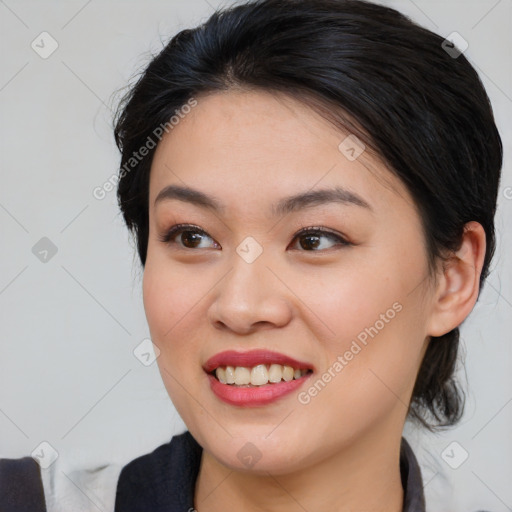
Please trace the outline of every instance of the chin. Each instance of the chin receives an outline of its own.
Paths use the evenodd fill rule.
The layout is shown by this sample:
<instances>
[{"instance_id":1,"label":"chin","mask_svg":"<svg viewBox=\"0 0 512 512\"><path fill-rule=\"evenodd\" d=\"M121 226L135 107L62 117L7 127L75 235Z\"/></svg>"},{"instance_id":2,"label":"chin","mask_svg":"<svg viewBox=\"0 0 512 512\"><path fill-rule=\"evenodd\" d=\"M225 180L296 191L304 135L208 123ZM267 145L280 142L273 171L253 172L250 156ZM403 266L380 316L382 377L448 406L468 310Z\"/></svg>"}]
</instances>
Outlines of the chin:
<instances>
[{"instance_id":1,"label":"chin","mask_svg":"<svg viewBox=\"0 0 512 512\"><path fill-rule=\"evenodd\" d=\"M231 438L227 434L220 439L208 432L199 439L191 432L198 441L218 462L234 471L268 476L268 472L274 475L291 473L296 470L304 468L304 459L308 448L301 439L305 436L291 437L285 429L278 433L277 430L269 436L275 426L271 427L254 427L235 429L230 429Z\"/></svg>"},{"instance_id":2,"label":"chin","mask_svg":"<svg viewBox=\"0 0 512 512\"><path fill-rule=\"evenodd\" d=\"M234 471L254 475L268 476L269 474L274 475L285 475L304 468L300 463L292 460L291 453L282 450L277 452L259 451L254 450L254 445L248 443L242 449L231 453L227 458L225 453L219 453L218 446L212 455L224 466Z\"/></svg>"}]
</instances>

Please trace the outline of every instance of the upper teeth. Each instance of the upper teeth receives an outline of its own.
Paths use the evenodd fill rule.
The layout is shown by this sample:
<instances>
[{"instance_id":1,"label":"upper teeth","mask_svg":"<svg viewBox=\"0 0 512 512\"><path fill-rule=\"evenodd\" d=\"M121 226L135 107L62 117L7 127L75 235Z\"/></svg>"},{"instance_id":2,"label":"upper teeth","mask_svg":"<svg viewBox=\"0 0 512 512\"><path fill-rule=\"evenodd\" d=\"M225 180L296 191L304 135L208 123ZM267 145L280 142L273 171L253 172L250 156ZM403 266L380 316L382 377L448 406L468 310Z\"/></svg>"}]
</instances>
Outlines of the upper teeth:
<instances>
[{"instance_id":1,"label":"upper teeth","mask_svg":"<svg viewBox=\"0 0 512 512\"><path fill-rule=\"evenodd\" d=\"M216 376L219 381L224 384L247 385L264 385L269 382L274 383L280 382L281 380L288 381L299 378L308 372L308 370L295 369L290 366L284 366L277 364L271 364L269 365L261 364L251 368L245 367L232 367L234 366L218 367L216 370Z\"/></svg>"}]
</instances>

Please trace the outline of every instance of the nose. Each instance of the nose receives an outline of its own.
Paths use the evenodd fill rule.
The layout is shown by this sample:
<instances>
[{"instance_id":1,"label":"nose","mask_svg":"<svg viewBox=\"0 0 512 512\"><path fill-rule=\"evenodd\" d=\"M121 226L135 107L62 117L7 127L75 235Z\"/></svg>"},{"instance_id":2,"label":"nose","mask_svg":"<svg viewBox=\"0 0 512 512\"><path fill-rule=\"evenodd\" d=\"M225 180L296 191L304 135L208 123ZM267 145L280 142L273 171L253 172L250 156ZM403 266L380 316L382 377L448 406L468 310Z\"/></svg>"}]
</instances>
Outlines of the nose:
<instances>
[{"instance_id":1,"label":"nose","mask_svg":"<svg viewBox=\"0 0 512 512\"><path fill-rule=\"evenodd\" d=\"M292 305L289 295L289 290L278 277L279 272L274 268L261 256L250 264L237 255L235 255L232 269L225 276L215 288L216 295L208 311L209 320L215 328L235 332L239 334L248 334L254 331L282 327L291 321L292 313Z\"/></svg>"}]
</instances>

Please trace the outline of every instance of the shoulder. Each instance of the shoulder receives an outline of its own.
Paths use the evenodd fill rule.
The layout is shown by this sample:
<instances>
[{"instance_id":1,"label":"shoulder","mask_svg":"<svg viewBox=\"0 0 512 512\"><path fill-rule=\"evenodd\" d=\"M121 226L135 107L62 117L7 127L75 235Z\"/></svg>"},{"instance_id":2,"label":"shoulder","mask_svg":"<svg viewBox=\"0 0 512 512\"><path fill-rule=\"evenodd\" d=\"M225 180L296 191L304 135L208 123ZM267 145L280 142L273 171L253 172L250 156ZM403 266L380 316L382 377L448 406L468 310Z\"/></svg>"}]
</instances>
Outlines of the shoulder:
<instances>
[{"instance_id":1,"label":"shoulder","mask_svg":"<svg viewBox=\"0 0 512 512\"><path fill-rule=\"evenodd\" d=\"M400 452L400 467L403 489L404 487L404 503L403 512L425 512L426 508L425 497L423 487L423 480L421 470L417 459L412 448L406 439L402 437ZM492 510L479 510L467 512L493 512Z\"/></svg>"},{"instance_id":2,"label":"shoulder","mask_svg":"<svg viewBox=\"0 0 512 512\"><path fill-rule=\"evenodd\" d=\"M82 512L90 510L91 501L102 510L113 510L116 484L119 477L120 465L107 462L99 464L92 463L82 456L68 457L61 453L57 459L48 467L40 466L31 456L17 459L0 459L0 512L47 512L66 511Z\"/></svg>"},{"instance_id":3,"label":"shoulder","mask_svg":"<svg viewBox=\"0 0 512 512\"><path fill-rule=\"evenodd\" d=\"M17 459L0 459L0 509L4 512L20 512L28 510L32 512L46 512L46 507L44 493L39 464L31 457L26 457Z\"/></svg>"},{"instance_id":4,"label":"shoulder","mask_svg":"<svg viewBox=\"0 0 512 512\"><path fill-rule=\"evenodd\" d=\"M188 504L193 497L193 492L200 462L202 449L188 431L182 434L172 437L171 441L158 447L152 452L141 456L131 461L122 468L117 485L115 505L115 511L155 510L165 510L170 503L179 503Z\"/></svg>"}]
</instances>

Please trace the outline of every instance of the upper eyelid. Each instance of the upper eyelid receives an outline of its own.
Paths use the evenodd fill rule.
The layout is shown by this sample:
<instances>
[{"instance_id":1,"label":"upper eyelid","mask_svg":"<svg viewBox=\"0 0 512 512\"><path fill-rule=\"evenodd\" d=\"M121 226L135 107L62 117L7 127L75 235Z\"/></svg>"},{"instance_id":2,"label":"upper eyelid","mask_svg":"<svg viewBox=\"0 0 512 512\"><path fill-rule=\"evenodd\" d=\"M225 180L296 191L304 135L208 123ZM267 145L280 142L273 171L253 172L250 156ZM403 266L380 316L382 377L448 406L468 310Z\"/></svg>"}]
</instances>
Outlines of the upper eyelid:
<instances>
[{"instance_id":1,"label":"upper eyelid","mask_svg":"<svg viewBox=\"0 0 512 512\"><path fill-rule=\"evenodd\" d=\"M306 226L308 225L302 227L293 234L293 237L295 237L303 232L313 232L318 231L325 235L342 236L340 237L345 238L345 235L332 231L327 228L319 226ZM172 232L179 233L183 231L189 230L191 231L195 230L210 237L210 238L214 239L208 232L198 226L190 224L176 224L167 230L165 234Z\"/></svg>"},{"instance_id":2,"label":"upper eyelid","mask_svg":"<svg viewBox=\"0 0 512 512\"><path fill-rule=\"evenodd\" d=\"M181 223L173 226L166 231L163 235L159 237L161 241L168 242L170 237L174 238L183 232L188 230L197 232L203 234L218 243L208 232L196 225L183 223ZM292 240L303 233L317 232L326 237L330 236L341 240L347 245L351 244L347 236L342 233L336 232L321 226L312 226L304 225L292 235Z\"/></svg>"}]
</instances>

